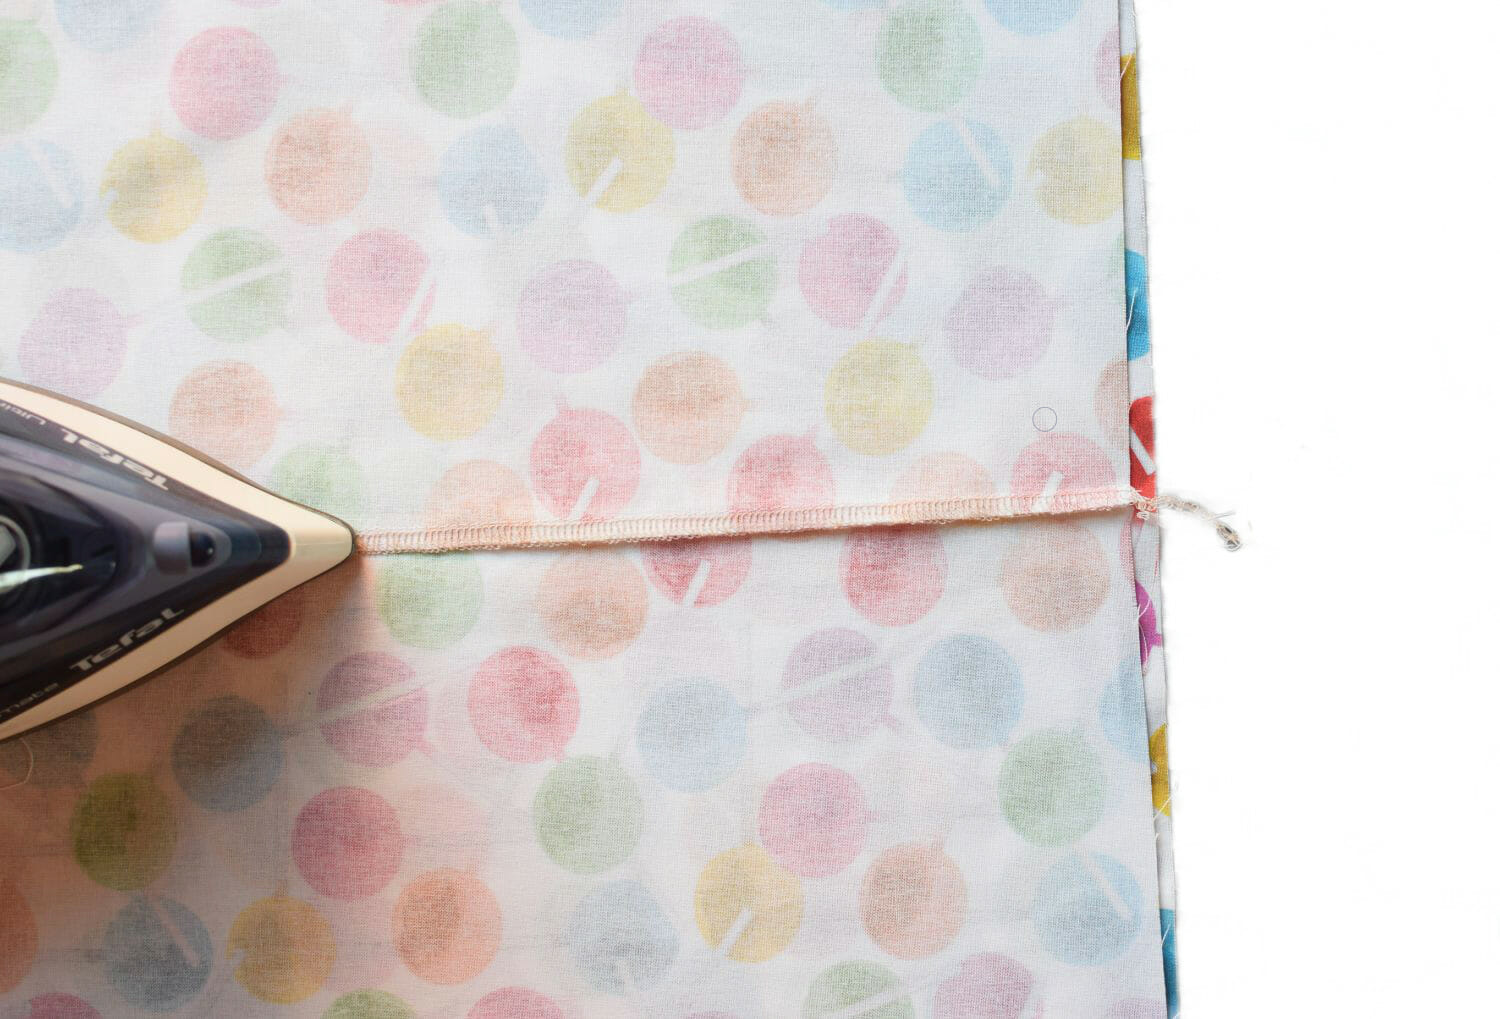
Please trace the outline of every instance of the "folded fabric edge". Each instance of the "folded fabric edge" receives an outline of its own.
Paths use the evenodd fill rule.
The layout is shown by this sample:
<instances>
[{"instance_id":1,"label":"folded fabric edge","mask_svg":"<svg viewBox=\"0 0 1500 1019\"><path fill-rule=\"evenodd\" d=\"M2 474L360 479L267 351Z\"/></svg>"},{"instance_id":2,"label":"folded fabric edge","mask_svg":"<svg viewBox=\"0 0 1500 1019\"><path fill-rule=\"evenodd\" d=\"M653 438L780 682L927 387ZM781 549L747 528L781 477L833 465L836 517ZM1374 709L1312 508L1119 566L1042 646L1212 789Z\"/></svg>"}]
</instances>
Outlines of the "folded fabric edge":
<instances>
[{"instance_id":1,"label":"folded fabric edge","mask_svg":"<svg viewBox=\"0 0 1500 1019\"><path fill-rule=\"evenodd\" d=\"M363 554L435 553L739 537L886 526L913 526L987 522L1116 509L1139 504L1140 495L1127 487L1032 496L994 496L910 501L857 506L833 506L696 516L665 516L627 519L505 523L406 530L367 530L356 535L356 547Z\"/></svg>"}]
</instances>

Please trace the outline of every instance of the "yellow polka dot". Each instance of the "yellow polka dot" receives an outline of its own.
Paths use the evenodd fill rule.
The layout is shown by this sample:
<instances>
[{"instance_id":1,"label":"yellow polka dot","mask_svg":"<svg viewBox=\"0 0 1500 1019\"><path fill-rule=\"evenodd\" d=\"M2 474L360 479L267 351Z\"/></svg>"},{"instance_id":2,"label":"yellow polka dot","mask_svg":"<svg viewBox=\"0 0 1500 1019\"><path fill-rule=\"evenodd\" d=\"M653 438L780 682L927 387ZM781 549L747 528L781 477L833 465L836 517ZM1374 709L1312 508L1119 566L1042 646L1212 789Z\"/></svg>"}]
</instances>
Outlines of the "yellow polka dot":
<instances>
[{"instance_id":1,"label":"yellow polka dot","mask_svg":"<svg viewBox=\"0 0 1500 1019\"><path fill-rule=\"evenodd\" d=\"M671 130L649 115L639 101L629 95L619 94L593 102L573 119L566 145L566 165L570 180L579 196L592 196L595 207L610 212L628 212L648 204L664 187L675 163L675 146Z\"/></svg>"},{"instance_id":2,"label":"yellow polka dot","mask_svg":"<svg viewBox=\"0 0 1500 1019\"><path fill-rule=\"evenodd\" d=\"M695 916L700 933L711 946L724 952L732 960L743 962L763 962L782 952L790 943L801 925L804 896L798 879L774 862L760 846L749 845L723 852L710 861L699 878L695 896ZM725 952L723 944L732 935L735 939Z\"/></svg>"},{"instance_id":3,"label":"yellow polka dot","mask_svg":"<svg viewBox=\"0 0 1500 1019\"><path fill-rule=\"evenodd\" d=\"M914 346L877 338L859 343L838 361L825 383L826 410L833 429L844 444L856 452L872 456L884 456L905 448L921 434L932 414L934 391L930 373Z\"/></svg>"},{"instance_id":4,"label":"yellow polka dot","mask_svg":"<svg viewBox=\"0 0 1500 1019\"><path fill-rule=\"evenodd\" d=\"M1121 55L1121 105L1123 136L1123 154L1125 159L1140 160L1142 155L1140 111L1136 54Z\"/></svg>"},{"instance_id":5,"label":"yellow polka dot","mask_svg":"<svg viewBox=\"0 0 1500 1019\"><path fill-rule=\"evenodd\" d=\"M1031 154L1030 174L1042 177L1037 189L1038 200L1049 215L1064 222L1081 225L1100 222L1114 215L1122 206L1121 130L1088 117L1079 117L1057 125L1044 134Z\"/></svg>"},{"instance_id":6,"label":"yellow polka dot","mask_svg":"<svg viewBox=\"0 0 1500 1019\"><path fill-rule=\"evenodd\" d=\"M307 903L281 894L253 902L235 918L228 934L227 951L229 956L245 953L235 972L236 979L250 993L261 1000L277 1004L293 1004L315 994L327 979L334 964L336 949L330 925L317 909Z\"/></svg>"},{"instance_id":7,"label":"yellow polka dot","mask_svg":"<svg viewBox=\"0 0 1500 1019\"><path fill-rule=\"evenodd\" d=\"M1162 725L1151 736L1149 742L1149 753L1152 769L1152 798L1155 809L1167 816L1171 816L1171 807L1170 780L1167 753L1166 726Z\"/></svg>"},{"instance_id":8,"label":"yellow polka dot","mask_svg":"<svg viewBox=\"0 0 1500 1019\"><path fill-rule=\"evenodd\" d=\"M108 207L108 216L115 227L128 237L144 243L160 243L178 236L194 223L202 210L206 194L205 174L201 162L184 143L157 134L129 142L115 153L106 168L100 190L101 197L114 196Z\"/></svg>"},{"instance_id":9,"label":"yellow polka dot","mask_svg":"<svg viewBox=\"0 0 1500 1019\"><path fill-rule=\"evenodd\" d=\"M450 324L432 327L413 340L402 355L396 371L396 394L400 408L408 423L419 433L437 440L453 440L473 435L489 421L500 403L503 391L503 372L499 353L491 346L486 332Z\"/></svg>"}]
</instances>

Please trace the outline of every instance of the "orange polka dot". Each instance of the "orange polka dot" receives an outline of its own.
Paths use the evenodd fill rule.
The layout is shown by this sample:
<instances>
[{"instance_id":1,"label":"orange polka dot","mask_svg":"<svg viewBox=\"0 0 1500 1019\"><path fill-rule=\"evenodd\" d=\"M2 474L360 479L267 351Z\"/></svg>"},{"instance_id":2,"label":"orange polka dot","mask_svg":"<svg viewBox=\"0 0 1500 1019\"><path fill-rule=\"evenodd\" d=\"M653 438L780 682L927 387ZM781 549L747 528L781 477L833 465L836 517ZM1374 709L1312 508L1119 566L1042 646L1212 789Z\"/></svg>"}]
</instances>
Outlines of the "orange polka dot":
<instances>
[{"instance_id":1,"label":"orange polka dot","mask_svg":"<svg viewBox=\"0 0 1500 1019\"><path fill-rule=\"evenodd\" d=\"M909 845L897 846L882 853L870 867L860 889L860 908L867 933L885 951L896 958L915 959L934 955L952 943L965 919L967 900L965 884L959 867L937 846Z\"/></svg>"},{"instance_id":2,"label":"orange polka dot","mask_svg":"<svg viewBox=\"0 0 1500 1019\"><path fill-rule=\"evenodd\" d=\"M489 888L472 875L450 868L442 868L419 876L402 890L393 912L392 929L395 948L406 966L417 976L432 983L448 985L469 981L485 969L498 951L501 940L501 910Z\"/></svg>"},{"instance_id":3,"label":"orange polka dot","mask_svg":"<svg viewBox=\"0 0 1500 1019\"><path fill-rule=\"evenodd\" d=\"M237 624L224 635L223 645L226 650L239 657L249 659L260 659L276 654L291 643L301 626L304 606L303 588L292 589L261 608Z\"/></svg>"},{"instance_id":4,"label":"orange polka dot","mask_svg":"<svg viewBox=\"0 0 1500 1019\"><path fill-rule=\"evenodd\" d=\"M613 657L630 645L644 628L647 612L647 585L639 570L626 556L616 551L574 553L562 556L546 571L538 596L538 607L548 636L567 653L581 659L595 660Z\"/></svg>"},{"instance_id":5,"label":"orange polka dot","mask_svg":"<svg viewBox=\"0 0 1500 1019\"><path fill-rule=\"evenodd\" d=\"M904 471L897 479L892 490L892 499L897 502L919 502L933 500L980 498L995 495L995 485L992 477L984 467L972 459L959 453L943 452L923 457Z\"/></svg>"},{"instance_id":6,"label":"orange polka dot","mask_svg":"<svg viewBox=\"0 0 1500 1019\"><path fill-rule=\"evenodd\" d=\"M38 931L33 913L14 882L8 879L0 879L0 993L8 992L18 985L30 970L38 951Z\"/></svg>"},{"instance_id":7,"label":"orange polka dot","mask_svg":"<svg viewBox=\"0 0 1500 1019\"><path fill-rule=\"evenodd\" d=\"M313 109L293 117L273 137L267 156L265 171L267 187L277 206L291 218L307 224L328 223L349 213L359 204L368 189L372 168L372 153L367 140L347 112Z\"/></svg>"},{"instance_id":8,"label":"orange polka dot","mask_svg":"<svg viewBox=\"0 0 1500 1019\"><path fill-rule=\"evenodd\" d=\"M174 437L233 468L243 470L250 468L266 454L273 442L280 413L269 380L252 365L233 360L206 363L197 368L179 384L169 408L168 429Z\"/></svg>"},{"instance_id":9,"label":"orange polka dot","mask_svg":"<svg viewBox=\"0 0 1500 1019\"><path fill-rule=\"evenodd\" d=\"M836 145L829 123L810 106L777 101L763 105L743 121L733 140L733 177L743 199L766 216L790 216L810 209L828 195L836 168Z\"/></svg>"},{"instance_id":10,"label":"orange polka dot","mask_svg":"<svg viewBox=\"0 0 1500 1019\"><path fill-rule=\"evenodd\" d=\"M634 395L633 414L642 441L650 451L661 459L680 464L700 464L722 451L737 431L746 403L733 369L721 359L700 351L672 354L655 362L644 373Z\"/></svg>"},{"instance_id":11,"label":"orange polka dot","mask_svg":"<svg viewBox=\"0 0 1500 1019\"><path fill-rule=\"evenodd\" d=\"M1022 623L1036 630L1055 632L1077 629L1093 617L1107 596L1110 580L1104 547L1092 533L1074 523L1028 522L1015 528L1016 534L1001 564L1001 585L1010 609Z\"/></svg>"},{"instance_id":12,"label":"orange polka dot","mask_svg":"<svg viewBox=\"0 0 1500 1019\"><path fill-rule=\"evenodd\" d=\"M425 526L434 529L506 523L528 523L534 518L531 495L520 477L514 472L491 461L470 459L450 467L434 486L428 498L424 512Z\"/></svg>"},{"instance_id":13,"label":"orange polka dot","mask_svg":"<svg viewBox=\"0 0 1500 1019\"><path fill-rule=\"evenodd\" d=\"M1111 446L1123 445L1127 440L1127 419L1129 399L1129 381L1127 363L1123 359L1110 363L1101 373L1095 390L1094 411L1103 435Z\"/></svg>"}]
</instances>

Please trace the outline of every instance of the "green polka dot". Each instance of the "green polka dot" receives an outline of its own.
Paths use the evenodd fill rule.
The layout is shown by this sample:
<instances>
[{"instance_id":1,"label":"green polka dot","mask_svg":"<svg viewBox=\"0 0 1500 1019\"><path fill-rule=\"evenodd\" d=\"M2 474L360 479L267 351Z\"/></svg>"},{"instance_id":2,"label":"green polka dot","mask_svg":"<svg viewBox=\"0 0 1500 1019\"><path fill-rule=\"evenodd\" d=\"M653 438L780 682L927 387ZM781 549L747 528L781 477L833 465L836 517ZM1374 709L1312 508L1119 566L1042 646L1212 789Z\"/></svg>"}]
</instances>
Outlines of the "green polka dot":
<instances>
[{"instance_id":1,"label":"green polka dot","mask_svg":"<svg viewBox=\"0 0 1500 1019\"><path fill-rule=\"evenodd\" d=\"M902 104L926 112L939 112L951 108L969 92L977 79L983 58L983 49L978 26L975 20L949 0L922 0L896 10L886 21L881 34L878 59L881 82Z\"/></svg>"},{"instance_id":2,"label":"green polka dot","mask_svg":"<svg viewBox=\"0 0 1500 1019\"><path fill-rule=\"evenodd\" d=\"M414 1019L414 1013L402 999L390 993L379 990L367 989L347 993L336 999L322 1015L322 1019Z\"/></svg>"},{"instance_id":3,"label":"green polka dot","mask_svg":"<svg viewBox=\"0 0 1500 1019\"><path fill-rule=\"evenodd\" d=\"M516 35L496 4L464 0L439 7L429 16L420 29L411 53L412 78L426 103L446 115L459 118L473 117L499 106L515 85L518 55Z\"/></svg>"},{"instance_id":4,"label":"green polka dot","mask_svg":"<svg viewBox=\"0 0 1500 1019\"><path fill-rule=\"evenodd\" d=\"M1054 846L1073 841L1091 829L1099 819L1104 805L1106 777L1098 757L1077 737L1061 731L1045 730L1030 734L1015 747L1002 766L999 780L1000 804L1012 828L1025 839L1038 845Z\"/></svg>"},{"instance_id":5,"label":"green polka dot","mask_svg":"<svg viewBox=\"0 0 1500 1019\"><path fill-rule=\"evenodd\" d=\"M550 858L564 868L577 873L588 874L603 872L625 861L633 852L639 840L643 823L643 804L634 783L619 765L601 757L587 756L567 760L552 769L535 796L533 811L539 843Z\"/></svg>"},{"instance_id":6,"label":"green polka dot","mask_svg":"<svg viewBox=\"0 0 1500 1019\"><path fill-rule=\"evenodd\" d=\"M79 864L92 880L107 887L123 891L144 888L162 874L171 859L177 836L172 806L146 775L116 774L100 777L90 784L74 811L71 824L72 849Z\"/></svg>"},{"instance_id":7,"label":"green polka dot","mask_svg":"<svg viewBox=\"0 0 1500 1019\"><path fill-rule=\"evenodd\" d=\"M363 473L359 465L345 454L326 446L306 445L291 450L277 463L272 473L272 488L287 498L333 515L347 522L357 521L364 508L365 492Z\"/></svg>"},{"instance_id":8,"label":"green polka dot","mask_svg":"<svg viewBox=\"0 0 1500 1019\"><path fill-rule=\"evenodd\" d=\"M766 236L750 223L731 217L714 217L695 222L679 236L670 253L669 272L673 277L688 273L687 278L673 286L672 293L682 311L703 327L713 329L737 328L758 319L769 305L777 285L777 273L774 258L764 251L743 259L730 257L766 243ZM724 267L707 275L701 275L701 266L724 259Z\"/></svg>"},{"instance_id":9,"label":"green polka dot","mask_svg":"<svg viewBox=\"0 0 1500 1019\"><path fill-rule=\"evenodd\" d=\"M468 633L477 620L484 597L481 574L473 557L465 555L424 556L412 555L392 559L382 566L377 579L376 600L378 612L395 639L405 645L429 649L444 648L455 643Z\"/></svg>"},{"instance_id":10,"label":"green polka dot","mask_svg":"<svg viewBox=\"0 0 1500 1019\"><path fill-rule=\"evenodd\" d=\"M189 317L204 333L216 339L238 342L258 338L285 323L287 306L291 298L292 278L289 270L255 271L278 260L282 253L269 239L254 231L234 229L219 231L204 239L189 256L182 272L182 286L189 294L243 273L244 280L230 290L220 290L189 305Z\"/></svg>"},{"instance_id":11,"label":"green polka dot","mask_svg":"<svg viewBox=\"0 0 1500 1019\"><path fill-rule=\"evenodd\" d=\"M58 68L53 47L45 35L30 21L0 19L0 132L15 132L32 123L46 110L55 92Z\"/></svg>"},{"instance_id":12,"label":"green polka dot","mask_svg":"<svg viewBox=\"0 0 1500 1019\"><path fill-rule=\"evenodd\" d=\"M861 962L845 962L823 970L810 986L802 1011L803 1019L819 1019L831 1015L854 1014L858 1005L873 998L885 998L900 986L900 980L893 972L877 964ZM857 1012L861 1019L914 1019L915 1013L910 996L902 996L877 1007Z\"/></svg>"}]
</instances>

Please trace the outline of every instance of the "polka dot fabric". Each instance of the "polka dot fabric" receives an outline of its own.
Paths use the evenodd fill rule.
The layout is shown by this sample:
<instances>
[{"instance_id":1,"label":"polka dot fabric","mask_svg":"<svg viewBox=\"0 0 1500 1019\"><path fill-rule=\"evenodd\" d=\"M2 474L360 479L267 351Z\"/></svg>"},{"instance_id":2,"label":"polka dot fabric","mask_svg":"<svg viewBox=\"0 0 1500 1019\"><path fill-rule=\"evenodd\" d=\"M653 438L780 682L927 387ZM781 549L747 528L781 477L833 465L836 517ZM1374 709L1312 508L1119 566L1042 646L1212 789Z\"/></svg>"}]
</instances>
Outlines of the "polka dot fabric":
<instances>
[{"instance_id":1,"label":"polka dot fabric","mask_svg":"<svg viewBox=\"0 0 1500 1019\"><path fill-rule=\"evenodd\" d=\"M102 1015L593 1017L970 1016L1164 1016L1152 786L1130 543L1134 518L1124 511L1062 520L554 550L363 558L253 616L228 638L123 695L0 749L0 783L32 778L0 794L0 987L33 1016Z\"/></svg>"},{"instance_id":2,"label":"polka dot fabric","mask_svg":"<svg viewBox=\"0 0 1500 1019\"><path fill-rule=\"evenodd\" d=\"M1144 339L1145 311L1126 307L1144 267L1126 260L1121 159L1135 140L1122 130L1118 92L1118 0L686 3L633 0L343 0L331 5L272 0L36 0L0 17L0 266L0 370L146 423L349 519L378 551L497 547L965 520L1125 506L1132 493L1125 392L1115 383Z\"/></svg>"},{"instance_id":3,"label":"polka dot fabric","mask_svg":"<svg viewBox=\"0 0 1500 1019\"><path fill-rule=\"evenodd\" d=\"M779 0L759 4L625 0L34 0L0 17L0 373L101 405L171 434L275 490L349 520L371 553L279 600L159 678L0 748L0 1013L47 1019L170 1016L523 1019L1167 1019L1178 1014L1158 530L1128 506L1156 489L1144 209L1132 13L1114 0Z\"/></svg>"}]
</instances>

